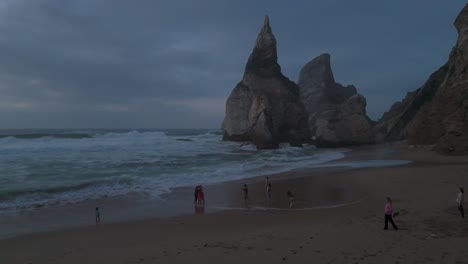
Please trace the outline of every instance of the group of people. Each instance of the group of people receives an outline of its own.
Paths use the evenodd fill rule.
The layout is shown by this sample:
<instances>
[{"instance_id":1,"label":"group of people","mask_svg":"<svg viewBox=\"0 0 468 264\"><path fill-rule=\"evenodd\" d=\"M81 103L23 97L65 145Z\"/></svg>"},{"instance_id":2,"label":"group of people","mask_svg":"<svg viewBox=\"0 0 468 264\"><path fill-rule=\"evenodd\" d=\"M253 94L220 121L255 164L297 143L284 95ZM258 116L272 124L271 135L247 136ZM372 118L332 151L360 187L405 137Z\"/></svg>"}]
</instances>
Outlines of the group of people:
<instances>
[{"instance_id":1,"label":"group of people","mask_svg":"<svg viewBox=\"0 0 468 264\"><path fill-rule=\"evenodd\" d=\"M388 223L390 222L395 230L399 230L393 219L394 217L398 216L399 212L394 212L393 207L392 201L390 197L387 197L387 203L386 201L384 212L385 210L385 218L384 216L385 221L384 230L388 230ZM457 208L459 212L461 217L464 218L464 206L463 208L464 200L464 188L460 186L459 191L459 192L456 199L456 202L458 206Z\"/></svg>"},{"instance_id":2,"label":"group of people","mask_svg":"<svg viewBox=\"0 0 468 264\"><path fill-rule=\"evenodd\" d=\"M385 213L384 218L385 225L384 226L384 230L388 230L388 223L390 222L394 229L398 231L398 228L394 221L394 217L398 216L399 212L394 212L392 201L390 197L387 197L384 212ZM196 185L194 193L194 203L196 206L196 208L203 208L205 203L203 187L200 185ZM458 210L462 218L464 218L464 191L463 187L460 187L456 200L458 206ZM268 177L266 177L266 197L268 206L271 206L272 192L271 184ZM245 203L248 207L249 197L249 192L247 184L244 184L242 189ZM288 189L287 196L290 202L289 207L292 208L295 206L295 197L292 191ZM100 212L99 207L96 207L95 212L95 218L96 224L100 224ZM199 211L196 212L199 213Z\"/></svg>"},{"instance_id":3,"label":"group of people","mask_svg":"<svg viewBox=\"0 0 468 264\"><path fill-rule=\"evenodd\" d=\"M269 180L269 177L266 177L265 187L266 189L266 196L267 206L271 206L272 196L272 186ZM286 194L289 200L289 208L293 208L295 205L295 196L291 190L288 190ZM245 205L248 206L249 200L249 193L247 184L244 184L242 188Z\"/></svg>"},{"instance_id":4,"label":"group of people","mask_svg":"<svg viewBox=\"0 0 468 264\"><path fill-rule=\"evenodd\" d=\"M386 203L384 209L384 230L388 230L388 222L392 225L395 230L398 230L398 228L394 221L394 217L398 216L400 212L394 212L392 201L390 197L386 197ZM464 200L464 190L461 186L456 200L461 217L464 218L464 210L463 206ZM195 189L195 203L204 203L204 196L202 186L198 185ZM266 177L266 193L267 205L270 206L272 198L272 189L271 184L268 177ZM244 184L242 188L243 196L246 207L248 207L249 199L249 190L247 184ZM291 190L288 190L286 194L289 200L289 208L294 208L296 200L295 196Z\"/></svg>"}]
</instances>

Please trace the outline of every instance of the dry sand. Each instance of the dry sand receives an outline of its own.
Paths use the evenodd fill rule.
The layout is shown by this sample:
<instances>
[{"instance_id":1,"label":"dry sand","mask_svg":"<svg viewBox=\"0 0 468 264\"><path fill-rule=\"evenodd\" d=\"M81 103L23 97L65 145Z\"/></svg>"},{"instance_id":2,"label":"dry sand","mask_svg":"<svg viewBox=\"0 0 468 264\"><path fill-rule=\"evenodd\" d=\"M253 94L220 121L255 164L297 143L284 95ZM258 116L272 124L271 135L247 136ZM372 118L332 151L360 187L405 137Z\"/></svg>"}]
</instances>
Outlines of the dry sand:
<instances>
[{"instance_id":1,"label":"dry sand","mask_svg":"<svg viewBox=\"0 0 468 264\"><path fill-rule=\"evenodd\" d=\"M177 217L145 220L85 227L27 235L0 241L0 264L21 263L102 263L279 263L468 263L468 222L457 215L455 200L459 185L468 186L468 157L441 157L423 148L409 148L405 146L394 146L390 158L413 160L411 164L402 166L353 169L353 168L301 170L272 176L270 180L273 186L273 206L279 210L226 210L215 213L195 214ZM208 206L210 197L228 197L230 207L242 207L241 181L237 181L207 188ZM383 209L386 195L393 198L394 208L401 213L395 220L400 230L383 231ZM246 180L250 187L252 208L265 206L264 177ZM337 207L311 210L287 210L286 189L295 189L299 208L338 204L349 204ZM377 147L355 149L348 158L361 160L381 158ZM190 192L190 190L176 190L170 198L180 197L180 192Z\"/></svg>"}]
</instances>

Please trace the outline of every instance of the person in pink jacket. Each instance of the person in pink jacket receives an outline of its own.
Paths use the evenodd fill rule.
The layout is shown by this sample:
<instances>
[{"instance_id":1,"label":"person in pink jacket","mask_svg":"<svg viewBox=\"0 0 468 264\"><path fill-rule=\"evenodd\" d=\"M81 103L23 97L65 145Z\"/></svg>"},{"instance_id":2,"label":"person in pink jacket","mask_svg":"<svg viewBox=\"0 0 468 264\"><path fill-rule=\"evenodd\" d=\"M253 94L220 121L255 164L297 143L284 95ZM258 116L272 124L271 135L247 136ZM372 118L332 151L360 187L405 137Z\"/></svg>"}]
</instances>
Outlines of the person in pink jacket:
<instances>
[{"instance_id":1,"label":"person in pink jacket","mask_svg":"<svg viewBox=\"0 0 468 264\"><path fill-rule=\"evenodd\" d=\"M458 209L460 213L462 218L464 218L464 210L463 206L464 202L464 191L463 187L460 187L459 191L460 190L456 200L458 207Z\"/></svg>"},{"instance_id":2,"label":"person in pink jacket","mask_svg":"<svg viewBox=\"0 0 468 264\"><path fill-rule=\"evenodd\" d=\"M385 205L385 225L384 230L387 230L388 228L388 222L390 222L395 230L399 230L393 220L393 209L392 202L390 197L387 197L387 201Z\"/></svg>"}]
</instances>

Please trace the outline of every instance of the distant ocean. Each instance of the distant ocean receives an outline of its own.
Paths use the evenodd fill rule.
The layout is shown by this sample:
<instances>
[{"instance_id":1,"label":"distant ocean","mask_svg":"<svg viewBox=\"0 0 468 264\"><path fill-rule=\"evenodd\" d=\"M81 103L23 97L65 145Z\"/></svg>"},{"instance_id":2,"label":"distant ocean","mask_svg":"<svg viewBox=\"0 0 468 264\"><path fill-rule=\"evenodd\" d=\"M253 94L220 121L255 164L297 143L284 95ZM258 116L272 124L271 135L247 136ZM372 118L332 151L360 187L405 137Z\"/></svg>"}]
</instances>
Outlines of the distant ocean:
<instances>
[{"instance_id":1,"label":"distant ocean","mask_svg":"<svg viewBox=\"0 0 468 264\"><path fill-rule=\"evenodd\" d=\"M255 176L287 171L298 168L315 166L344 157L343 150L322 150L309 145L302 148L291 147L286 144L275 150L257 150L251 145L243 145L237 142L223 142L221 130L124 130L119 130L0 130L0 213L76 203L89 199L120 196L135 193L157 197L175 187L192 186L199 184L209 184Z\"/></svg>"}]
</instances>

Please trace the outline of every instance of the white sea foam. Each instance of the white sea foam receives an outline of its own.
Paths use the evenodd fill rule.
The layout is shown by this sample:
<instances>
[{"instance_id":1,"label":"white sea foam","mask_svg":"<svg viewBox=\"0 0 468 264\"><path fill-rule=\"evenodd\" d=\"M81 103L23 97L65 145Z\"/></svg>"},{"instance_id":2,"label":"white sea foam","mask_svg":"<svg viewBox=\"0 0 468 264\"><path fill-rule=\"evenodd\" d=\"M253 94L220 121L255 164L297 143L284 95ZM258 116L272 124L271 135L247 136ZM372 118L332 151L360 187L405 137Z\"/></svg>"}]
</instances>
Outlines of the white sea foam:
<instances>
[{"instance_id":1,"label":"white sea foam","mask_svg":"<svg viewBox=\"0 0 468 264\"><path fill-rule=\"evenodd\" d=\"M321 150L311 146L299 148L282 145L278 150L257 150L251 145L243 145L233 142L222 142L220 133L205 132L189 133L179 132L175 134L159 131L94 132L82 131L66 131L68 137L59 137L54 134L44 134L45 136L25 139L9 136L0 139L0 206L0 211L77 202L102 197L124 195L131 193L140 193L157 197L172 188L200 184L210 184L307 167L329 166L327 163L344 157L344 150ZM360 166L356 164L337 163L331 166ZM368 163L361 166L373 166Z\"/></svg>"}]
</instances>

